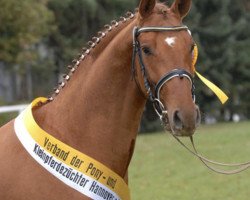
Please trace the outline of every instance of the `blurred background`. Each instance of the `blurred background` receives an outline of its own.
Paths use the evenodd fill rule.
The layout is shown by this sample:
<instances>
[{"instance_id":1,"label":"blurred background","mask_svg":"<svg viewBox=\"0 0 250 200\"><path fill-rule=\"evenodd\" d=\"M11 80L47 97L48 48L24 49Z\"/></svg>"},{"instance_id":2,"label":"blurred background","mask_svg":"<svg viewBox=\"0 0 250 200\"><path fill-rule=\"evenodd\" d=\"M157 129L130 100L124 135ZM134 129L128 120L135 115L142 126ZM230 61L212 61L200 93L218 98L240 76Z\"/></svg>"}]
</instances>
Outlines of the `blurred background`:
<instances>
[{"instance_id":1,"label":"blurred background","mask_svg":"<svg viewBox=\"0 0 250 200\"><path fill-rule=\"evenodd\" d=\"M66 72L66 66L72 61L85 45L87 41L95 35L104 25L126 13L126 11L133 11L138 4L139 0L25 0L0 0L0 105L27 103L38 96L49 96L56 85L61 75ZM250 0L193 0L193 5L190 13L184 22L192 30L193 36L199 47L199 58L197 68L201 73L218 85L229 95L230 101L223 107L210 90L197 79L195 83L196 87L197 101L201 108L203 122L209 124L221 121L236 121L249 119L250 113ZM141 126L141 132L151 132L162 129L150 104L147 104ZM16 113L0 114L0 125L16 115ZM172 1L167 2L170 6Z\"/></svg>"},{"instance_id":2,"label":"blurred background","mask_svg":"<svg viewBox=\"0 0 250 200\"><path fill-rule=\"evenodd\" d=\"M66 67L78 54L86 44L104 25L126 13L126 11L133 11L138 4L139 0L0 0L0 106L26 104L38 96L49 96L58 82L62 74L66 72ZM230 98L226 105L222 105L212 92L196 78L195 81L197 101L201 109L203 126L199 127L195 135L195 141L199 150L211 159L227 162L241 162L249 160L250 150L249 130L250 104L250 0L193 0L193 5L190 13L183 22L188 25L199 48L199 56L197 70L224 90ZM182 148L170 135L162 133L160 123L155 115L150 103L148 103L142 120L140 132L155 133L138 135L135 153L129 170L132 199L139 200L213 200L217 199L230 200L248 200L250 195L249 184L249 171L236 176L224 176L211 173L196 159ZM17 112L10 113L0 113L0 125L15 117ZM170 6L172 1L167 2Z\"/></svg>"}]
</instances>

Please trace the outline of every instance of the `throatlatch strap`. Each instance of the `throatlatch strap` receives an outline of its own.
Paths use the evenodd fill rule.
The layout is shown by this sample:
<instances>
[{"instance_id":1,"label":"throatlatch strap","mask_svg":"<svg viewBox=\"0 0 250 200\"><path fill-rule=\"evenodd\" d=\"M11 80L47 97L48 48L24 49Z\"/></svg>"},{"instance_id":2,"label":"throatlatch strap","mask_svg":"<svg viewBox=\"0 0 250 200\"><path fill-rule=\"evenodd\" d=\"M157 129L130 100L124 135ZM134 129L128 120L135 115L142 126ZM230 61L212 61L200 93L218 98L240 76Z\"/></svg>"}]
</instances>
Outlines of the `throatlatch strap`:
<instances>
[{"instance_id":1,"label":"throatlatch strap","mask_svg":"<svg viewBox=\"0 0 250 200\"><path fill-rule=\"evenodd\" d=\"M120 200L130 200L130 194L128 186L122 178L117 174L101 163L71 147L55 138L40 128L33 117L32 110L38 103L47 101L47 98L38 98L32 102L32 104L20 115L15 119L15 132L20 141L31 156L43 167L56 177L67 185L85 195L96 200L105 200L109 199Z\"/></svg>"}]
</instances>

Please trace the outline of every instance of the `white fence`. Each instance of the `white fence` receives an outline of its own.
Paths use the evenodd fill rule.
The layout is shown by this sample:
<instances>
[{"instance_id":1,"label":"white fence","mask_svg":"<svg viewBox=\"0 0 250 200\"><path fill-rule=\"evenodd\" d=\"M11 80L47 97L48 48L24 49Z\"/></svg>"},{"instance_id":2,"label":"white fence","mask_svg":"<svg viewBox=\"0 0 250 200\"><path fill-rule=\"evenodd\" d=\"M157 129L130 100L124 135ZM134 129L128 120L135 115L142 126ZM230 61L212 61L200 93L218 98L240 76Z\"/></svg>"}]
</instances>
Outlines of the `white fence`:
<instances>
[{"instance_id":1,"label":"white fence","mask_svg":"<svg viewBox=\"0 0 250 200\"><path fill-rule=\"evenodd\" d=\"M17 112L19 113L23 111L28 105L29 104L23 104L21 105L6 106L4 106L0 107L0 114L3 113Z\"/></svg>"}]
</instances>

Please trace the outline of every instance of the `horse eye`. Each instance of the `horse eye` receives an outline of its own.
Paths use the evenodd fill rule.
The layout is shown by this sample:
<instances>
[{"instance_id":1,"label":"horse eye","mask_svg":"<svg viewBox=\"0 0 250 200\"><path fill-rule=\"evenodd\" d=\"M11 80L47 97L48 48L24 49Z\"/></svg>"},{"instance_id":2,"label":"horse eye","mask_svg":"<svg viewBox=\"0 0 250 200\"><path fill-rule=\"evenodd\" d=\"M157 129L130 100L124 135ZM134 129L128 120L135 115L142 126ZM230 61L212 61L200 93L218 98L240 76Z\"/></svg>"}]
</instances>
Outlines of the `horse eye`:
<instances>
[{"instance_id":1,"label":"horse eye","mask_svg":"<svg viewBox=\"0 0 250 200\"><path fill-rule=\"evenodd\" d=\"M193 53L195 46L195 45L194 43L191 47L191 53Z\"/></svg>"},{"instance_id":2,"label":"horse eye","mask_svg":"<svg viewBox=\"0 0 250 200\"><path fill-rule=\"evenodd\" d=\"M152 53L151 49L148 47L142 47L142 52L143 50L144 54L149 55L153 54Z\"/></svg>"}]
</instances>

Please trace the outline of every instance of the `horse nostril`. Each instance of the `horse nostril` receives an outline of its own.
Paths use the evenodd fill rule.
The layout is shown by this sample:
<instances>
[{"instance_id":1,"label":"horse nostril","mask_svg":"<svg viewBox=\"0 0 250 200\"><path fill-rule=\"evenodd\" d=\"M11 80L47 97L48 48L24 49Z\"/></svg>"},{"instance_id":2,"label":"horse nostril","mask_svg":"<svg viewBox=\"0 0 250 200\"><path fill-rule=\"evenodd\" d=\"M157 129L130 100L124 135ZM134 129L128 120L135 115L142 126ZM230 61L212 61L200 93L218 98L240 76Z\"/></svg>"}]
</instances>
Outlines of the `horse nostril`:
<instances>
[{"instance_id":1,"label":"horse nostril","mask_svg":"<svg viewBox=\"0 0 250 200\"><path fill-rule=\"evenodd\" d=\"M180 130L184 129L183 128L183 124L181 119L180 112L179 111L175 111L174 113L173 120L175 128L175 129Z\"/></svg>"}]
</instances>

